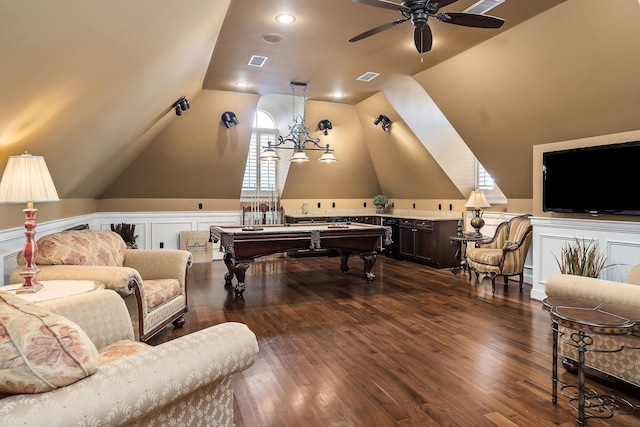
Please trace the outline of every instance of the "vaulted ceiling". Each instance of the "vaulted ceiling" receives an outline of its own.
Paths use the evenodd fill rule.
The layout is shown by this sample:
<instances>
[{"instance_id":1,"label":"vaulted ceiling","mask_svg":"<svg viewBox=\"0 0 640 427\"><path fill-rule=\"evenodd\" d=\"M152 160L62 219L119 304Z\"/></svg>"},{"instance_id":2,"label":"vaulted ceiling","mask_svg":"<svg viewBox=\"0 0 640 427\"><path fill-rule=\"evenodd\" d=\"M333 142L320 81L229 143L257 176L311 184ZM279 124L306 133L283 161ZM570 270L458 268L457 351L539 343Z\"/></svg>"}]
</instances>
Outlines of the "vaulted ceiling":
<instances>
[{"instance_id":1,"label":"vaulted ceiling","mask_svg":"<svg viewBox=\"0 0 640 427\"><path fill-rule=\"evenodd\" d=\"M135 170L143 162L170 175L177 160L156 156L166 148L194 147L182 139L177 129L195 118L177 118L170 107L182 94L193 100L208 92L193 108L205 101L226 103L250 112L262 94L290 93L289 81L308 82L310 101L337 102L357 108L361 117L368 100L380 91L385 78L397 75L413 77L431 98L469 148L496 179L508 198L532 198L532 147L541 144L640 129L640 57L635 50L640 44L640 6L636 0L608 1L605 14L600 0L508 0L488 13L507 20L500 30L467 28L429 20L434 36L433 50L420 56L412 45L412 27L408 22L353 44L346 40L368 29L398 19L397 13L344 0L190 0L188 4L165 0L60 2L55 1L0 2L0 50L4 62L0 70L0 168L4 168L8 156L25 151L45 155L61 198L99 198L108 188L115 197L114 186L136 186ZM199 190L192 184L198 173L171 175L171 197L192 197ZM227 173L221 157L241 148L214 147L215 164L204 160L205 167ZM223 142L228 134L202 127L198 131L207 144ZM299 18L289 27L278 26L273 17L280 12L291 12ZM269 57L264 68L258 69L246 65L252 53ZM460 12L475 1L459 0L443 10ZM381 75L369 84L354 79L368 70ZM266 34L283 36L279 44L262 40ZM338 89L347 95L338 102L329 96ZM248 90L235 87L237 80L250 81ZM208 108L217 113L224 105ZM153 155L148 150L156 143Z\"/></svg>"}]
</instances>

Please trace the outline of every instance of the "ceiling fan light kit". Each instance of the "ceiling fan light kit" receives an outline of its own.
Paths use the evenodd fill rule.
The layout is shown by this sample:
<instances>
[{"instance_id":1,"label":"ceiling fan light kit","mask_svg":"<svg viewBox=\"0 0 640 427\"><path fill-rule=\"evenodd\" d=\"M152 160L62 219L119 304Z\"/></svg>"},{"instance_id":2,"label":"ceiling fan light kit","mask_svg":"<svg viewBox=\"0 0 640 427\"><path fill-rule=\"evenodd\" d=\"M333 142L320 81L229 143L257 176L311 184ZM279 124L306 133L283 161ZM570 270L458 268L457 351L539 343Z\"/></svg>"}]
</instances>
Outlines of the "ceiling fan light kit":
<instances>
[{"instance_id":1,"label":"ceiling fan light kit","mask_svg":"<svg viewBox=\"0 0 640 427\"><path fill-rule=\"evenodd\" d=\"M352 38L348 42L355 42L374 35L394 27L407 21L411 21L414 27L414 44L419 53L428 52L432 47L432 33L427 20L432 17L442 22L456 25L480 28L500 28L504 23L504 19L481 14L462 12L456 12L438 13L440 9L453 3L458 0L442 0L438 1L426 0L403 0L400 4L385 0L352 0L355 2L370 6L399 11L403 18L371 29Z\"/></svg>"}]
</instances>

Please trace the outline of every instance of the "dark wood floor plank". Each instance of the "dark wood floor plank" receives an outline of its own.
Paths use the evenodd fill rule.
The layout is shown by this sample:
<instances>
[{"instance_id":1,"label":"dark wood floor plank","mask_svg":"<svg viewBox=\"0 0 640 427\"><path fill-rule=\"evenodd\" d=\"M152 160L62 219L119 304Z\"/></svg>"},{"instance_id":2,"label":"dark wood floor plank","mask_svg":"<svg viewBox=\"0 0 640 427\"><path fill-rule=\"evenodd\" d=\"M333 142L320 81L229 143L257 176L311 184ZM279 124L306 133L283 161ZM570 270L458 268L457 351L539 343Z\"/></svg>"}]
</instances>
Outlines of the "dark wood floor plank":
<instances>
[{"instance_id":1,"label":"dark wood floor plank","mask_svg":"<svg viewBox=\"0 0 640 427\"><path fill-rule=\"evenodd\" d=\"M520 295L517 284L497 286L495 296L488 280L469 283L463 275L379 256L373 271L377 277L370 287L362 276L362 262L356 257L350 258L351 272L345 276L339 270L339 257L299 258L272 256L251 264L247 272L244 298L235 298L232 291L224 287L225 265L221 262L195 264L189 272L189 308L184 329L167 328L150 342L156 344L226 320L246 323L258 338L260 349L255 365L234 377L236 423L238 427L415 426L574 426L576 415L561 396L557 405L551 404L551 333L549 317L542 311L540 301L530 300L530 286ZM640 418L617 416L610 420L589 420L589 426L632 426L640 424ZM598 391L612 393L611 383L591 383ZM628 387L615 392L627 397L639 391ZM562 371L562 379L575 380L573 376Z\"/></svg>"}]
</instances>

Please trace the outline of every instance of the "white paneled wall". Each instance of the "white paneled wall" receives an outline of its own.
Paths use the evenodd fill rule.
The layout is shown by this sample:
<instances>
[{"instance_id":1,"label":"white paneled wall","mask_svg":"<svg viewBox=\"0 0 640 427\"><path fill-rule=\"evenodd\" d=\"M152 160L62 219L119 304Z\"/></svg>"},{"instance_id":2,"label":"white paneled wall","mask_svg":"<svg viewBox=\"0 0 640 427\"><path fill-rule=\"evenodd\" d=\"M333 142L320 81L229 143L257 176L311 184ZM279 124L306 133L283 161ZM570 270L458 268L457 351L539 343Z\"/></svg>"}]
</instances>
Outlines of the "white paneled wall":
<instances>
[{"instance_id":1,"label":"white paneled wall","mask_svg":"<svg viewBox=\"0 0 640 427\"><path fill-rule=\"evenodd\" d=\"M42 236L83 224L88 224L91 229L111 230L111 224L127 223L135 225L135 233L138 237L137 241L139 249L160 249L161 245L165 249L178 249L180 245L179 235L181 231L208 231L211 225L241 225L242 215L241 211L223 211L221 212L183 212L99 213L43 223L39 223L36 229L36 240ZM24 228L16 228L0 231L0 255L2 262L0 269L3 279L3 284L8 284L8 279L11 272L17 265L16 256L24 247L25 241ZM219 242L213 244L213 259L221 259L222 255L219 251Z\"/></svg>"},{"instance_id":2,"label":"white paneled wall","mask_svg":"<svg viewBox=\"0 0 640 427\"><path fill-rule=\"evenodd\" d=\"M624 282L632 265L640 263L640 222L585 220L558 218L532 218L532 223L534 227L533 252L533 288L531 294L532 298L541 300L545 298L545 282L550 275L559 273L556 257L560 257L560 250L564 244L574 242L576 238L581 240L597 242L599 248L606 256L608 267L600 276L605 279Z\"/></svg>"}]
</instances>

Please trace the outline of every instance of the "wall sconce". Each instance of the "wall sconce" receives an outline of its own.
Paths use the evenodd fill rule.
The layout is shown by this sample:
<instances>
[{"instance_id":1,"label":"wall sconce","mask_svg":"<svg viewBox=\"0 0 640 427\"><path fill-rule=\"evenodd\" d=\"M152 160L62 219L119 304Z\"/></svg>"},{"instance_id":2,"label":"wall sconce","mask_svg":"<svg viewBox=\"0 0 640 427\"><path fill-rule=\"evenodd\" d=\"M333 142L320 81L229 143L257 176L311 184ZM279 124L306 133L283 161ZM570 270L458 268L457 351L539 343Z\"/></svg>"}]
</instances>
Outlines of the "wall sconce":
<instances>
[{"instance_id":1,"label":"wall sconce","mask_svg":"<svg viewBox=\"0 0 640 427\"><path fill-rule=\"evenodd\" d=\"M375 119L374 120L374 125L378 125L381 121L382 123L382 128L384 132L388 131L390 127L392 122L391 121L387 116L381 114Z\"/></svg>"},{"instance_id":2,"label":"wall sconce","mask_svg":"<svg viewBox=\"0 0 640 427\"><path fill-rule=\"evenodd\" d=\"M318 129L323 132L324 135L328 135L328 130L331 130L332 128L332 122L327 119L322 119L318 124Z\"/></svg>"},{"instance_id":3,"label":"wall sconce","mask_svg":"<svg viewBox=\"0 0 640 427\"><path fill-rule=\"evenodd\" d=\"M227 111L222 114L221 118L224 125L228 130L232 124L238 125L239 121L236 116L234 112L228 111Z\"/></svg>"},{"instance_id":4,"label":"wall sconce","mask_svg":"<svg viewBox=\"0 0 640 427\"><path fill-rule=\"evenodd\" d=\"M189 109L190 108L190 104L188 100L183 96L182 96L173 104L172 108L174 108L177 116L181 116L183 111L185 111Z\"/></svg>"}]
</instances>

